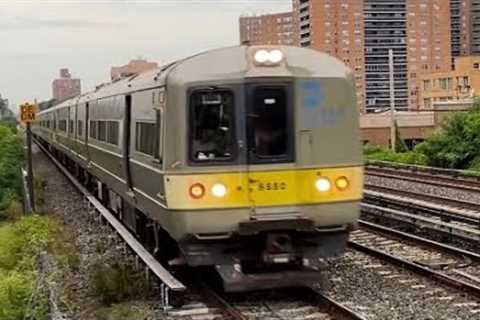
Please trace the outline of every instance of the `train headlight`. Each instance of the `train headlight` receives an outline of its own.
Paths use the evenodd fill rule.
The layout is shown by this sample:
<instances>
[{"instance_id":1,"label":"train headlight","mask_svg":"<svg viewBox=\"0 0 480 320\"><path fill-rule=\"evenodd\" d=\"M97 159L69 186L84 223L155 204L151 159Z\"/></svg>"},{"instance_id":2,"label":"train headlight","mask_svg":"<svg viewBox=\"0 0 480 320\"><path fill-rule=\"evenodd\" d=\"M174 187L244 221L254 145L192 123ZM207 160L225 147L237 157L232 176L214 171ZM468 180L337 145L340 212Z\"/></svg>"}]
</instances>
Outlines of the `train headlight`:
<instances>
[{"instance_id":1,"label":"train headlight","mask_svg":"<svg viewBox=\"0 0 480 320\"><path fill-rule=\"evenodd\" d=\"M265 63L269 60L270 56L270 53L266 50L260 50L256 52L254 58L256 62L261 63Z\"/></svg>"},{"instance_id":2,"label":"train headlight","mask_svg":"<svg viewBox=\"0 0 480 320\"><path fill-rule=\"evenodd\" d=\"M348 188L349 186L349 182L347 178L343 176L341 177L339 177L335 182L336 188L342 191Z\"/></svg>"},{"instance_id":3,"label":"train headlight","mask_svg":"<svg viewBox=\"0 0 480 320\"><path fill-rule=\"evenodd\" d=\"M329 179L324 177L321 177L317 179L315 183L315 187L316 187L318 191L323 192L328 192L331 188L331 184Z\"/></svg>"},{"instance_id":4,"label":"train headlight","mask_svg":"<svg viewBox=\"0 0 480 320\"><path fill-rule=\"evenodd\" d=\"M227 193L227 189L225 185L217 183L218 184L214 184L211 190L212 194L216 197L220 198L224 197Z\"/></svg>"},{"instance_id":5,"label":"train headlight","mask_svg":"<svg viewBox=\"0 0 480 320\"><path fill-rule=\"evenodd\" d=\"M189 193L191 197L195 199L199 199L203 197L205 193L205 188L202 184L198 183L196 183L191 186L190 185Z\"/></svg>"},{"instance_id":6,"label":"train headlight","mask_svg":"<svg viewBox=\"0 0 480 320\"><path fill-rule=\"evenodd\" d=\"M283 53L279 50L278 49L270 51L269 56L270 54L269 61L273 63L278 63L282 61L283 59Z\"/></svg>"},{"instance_id":7,"label":"train headlight","mask_svg":"<svg viewBox=\"0 0 480 320\"><path fill-rule=\"evenodd\" d=\"M270 51L263 49L261 49L256 52L254 56L254 59L257 64L275 65L279 63L283 60L284 56L283 52L277 49L275 49Z\"/></svg>"}]
</instances>

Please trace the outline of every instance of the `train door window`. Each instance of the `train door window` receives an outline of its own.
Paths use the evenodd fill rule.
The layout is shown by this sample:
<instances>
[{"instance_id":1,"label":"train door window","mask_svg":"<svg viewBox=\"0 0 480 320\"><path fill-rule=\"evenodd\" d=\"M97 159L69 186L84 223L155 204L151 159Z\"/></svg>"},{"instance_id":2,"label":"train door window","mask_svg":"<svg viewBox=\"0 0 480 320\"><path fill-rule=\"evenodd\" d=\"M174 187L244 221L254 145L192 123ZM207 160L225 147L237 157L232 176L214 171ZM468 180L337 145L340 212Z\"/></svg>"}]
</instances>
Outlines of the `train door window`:
<instances>
[{"instance_id":1,"label":"train door window","mask_svg":"<svg viewBox=\"0 0 480 320\"><path fill-rule=\"evenodd\" d=\"M90 121L90 125L89 128L90 132L89 134L91 138L96 139L97 139L97 125L96 121Z\"/></svg>"},{"instance_id":2,"label":"train door window","mask_svg":"<svg viewBox=\"0 0 480 320\"><path fill-rule=\"evenodd\" d=\"M262 160L270 161L276 159L284 159L288 157L291 152L289 149L289 123L288 118L289 116L287 91L287 87L267 87L257 86L251 91L247 127L250 160Z\"/></svg>"},{"instance_id":3,"label":"train door window","mask_svg":"<svg viewBox=\"0 0 480 320\"><path fill-rule=\"evenodd\" d=\"M233 160L234 134L233 122L234 106L234 97L233 92L224 90L219 91L196 91L191 94L190 99L190 159L195 162L222 161Z\"/></svg>"},{"instance_id":4,"label":"train door window","mask_svg":"<svg viewBox=\"0 0 480 320\"><path fill-rule=\"evenodd\" d=\"M77 132L78 136L82 137L83 135L83 122L82 120L78 120L77 123Z\"/></svg>"},{"instance_id":5,"label":"train door window","mask_svg":"<svg viewBox=\"0 0 480 320\"><path fill-rule=\"evenodd\" d=\"M109 121L107 122L108 128L107 132L108 132L107 142L114 145L118 145L119 137L119 123L116 121Z\"/></svg>"},{"instance_id":6,"label":"train door window","mask_svg":"<svg viewBox=\"0 0 480 320\"><path fill-rule=\"evenodd\" d=\"M98 125L97 138L98 140L106 142L106 121L98 121L97 127Z\"/></svg>"},{"instance_id":7,"label":"train door window","mask_svg":"<svg viewBox=\"0 0 480 320\"><path fill-rule=\"evenodd\" d=\"M156 124L153 122L136 122L136 142L135 147L136 151L149 155L154 156L155 152L156 130L155 132Z\"/></svg>"}]
</instances>

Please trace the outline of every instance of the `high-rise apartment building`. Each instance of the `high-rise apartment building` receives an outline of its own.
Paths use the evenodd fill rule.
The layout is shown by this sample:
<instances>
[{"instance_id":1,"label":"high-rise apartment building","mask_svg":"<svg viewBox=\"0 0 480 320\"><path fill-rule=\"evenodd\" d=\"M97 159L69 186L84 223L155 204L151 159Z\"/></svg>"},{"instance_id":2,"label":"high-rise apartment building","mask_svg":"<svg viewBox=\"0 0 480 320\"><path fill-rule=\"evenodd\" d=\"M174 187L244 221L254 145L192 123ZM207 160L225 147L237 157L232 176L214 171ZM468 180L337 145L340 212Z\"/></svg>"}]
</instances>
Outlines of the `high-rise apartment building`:
<instances>
[{"instance_id":1,"label":"high-rise apartment building","mask_svg":"<svg viewBox=\"0 0 480 320\"><path fill-rule=\"evenodd\" d=\"M450 4L451 18L451 44L452 56L480 55L480 0L449 0Z\"/></svg>"},{"instance_id":2,"label":"high-rise apartment building","mask_svg":"<svg viewBox=\"0 0 480 320\"><path fill-rule=\"evenodd\" d=\"M273 45L277 44L282 45L297 45L294 22L292 12L286 12L284 13L271 14L254 16L243 16L239 18L240 40L241 43L248 43L254 45L260 45L264 44L269 45Z\"/></svg>"},{"instance_id":3,"label":"high-rise apartment building","mask_svg":"<svg viewBox=\"0 0 480 320\"><path fill-rule=\"evenodd\" d=\"M297 27L300 46L313 48L327 53L337 57L353 69L355 73L358 105L361 111L364 111L365 92L364 69L364 31L363 4L364 0L294 0L293 4L294 20Z\"/></svg>"},{"instance_id":4,"label":"high-rise apartment building","mask_svg":"<svg viewBox=\"0 0 480 320\"><path fill-rule=\"evenodd\" d=\"M67 68L62 68L64 69L60 69L60 78L54 80L52 84L53 98L58 102L60 102L80 94L81 92L81 83L80 79L73 79Z\"/></svg>"},{"instance_id":5,"label":"high-rise apartment building","mask_svg":"<svg viewBox=\"0 0 480 320\"><path fill-rule=\"evenodd\" d=\"M337 57L349 65L355 72L359 107L361 111L372 112L379 109L390 108L390 90L388 57L390 48L394 51L394 79L395 105L398 110L418 109L418 95L417 80L420 74L432 71L443 71L450 67L451 60L450 43L450 8L448 0L293 0L293 9L297 27L300 45L324 51Z\"/></svg>"},{"instance_id":6,"label":"high-rise apartment building","mask_svg":"<svg viewBox=\"0 0 480 320\"><path fill-rule=\"evenodd\" d=\"M450 71L452 58L451 51L451 39L450 6L449 1L441 0L407 0L407 13L408 66L409 107L412 109L417 109L421 106L419 94L419 79L421 75L434 72L439 72Z\"/></svg>"},{"instance_id":7,"label":"high-rise apartment building","mask_svg":"<svg viewBox=\"0 0 480 320\"><path fill-rule=\"evenodd\" d=\"M393 0L388 1L384 0L364 0L365 42L365 67L366 97L365 108L367 112L390 107L390 100L389 50L392 49L394 57L394 81L395 105L396 109L403 110L408 109L408 77L407 54L407 30L406 26L407 22L407 6L405 1Z\"/></svg>"}]
</instances>

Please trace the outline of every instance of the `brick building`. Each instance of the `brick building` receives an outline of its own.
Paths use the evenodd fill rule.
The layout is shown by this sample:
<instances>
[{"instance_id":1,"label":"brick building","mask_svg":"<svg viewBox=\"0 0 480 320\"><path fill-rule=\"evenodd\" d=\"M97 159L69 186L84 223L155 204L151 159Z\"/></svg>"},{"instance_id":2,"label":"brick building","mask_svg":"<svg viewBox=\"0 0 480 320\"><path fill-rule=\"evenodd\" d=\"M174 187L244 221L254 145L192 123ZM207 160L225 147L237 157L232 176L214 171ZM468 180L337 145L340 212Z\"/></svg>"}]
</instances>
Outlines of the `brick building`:
<instances>
[{"instance_id":1,"label":"brick building","mask_svg":"<svg viewBox=\"0 0 480 320\"><path fill-rule=\"evenodd\" d=\"M464 101L470 99L476 94L480 93L480 56L455 57L455 68L451 71L430 73L423 75L419 80L421 109L432 109L437 102L451 102Z\"/></svg>"},{"instance_id":2,"label":"brick building","mask_svg":"<svg viewBox=\"0 0 480 320\"><path fill-rule=\"evenodd\" d=\"M480 55L480 0L450 0L451 14L451 38L452 40L451 44L452 56L456 57L457 56Z\"/></svg>"},{"instance_id":3,"label":"brick building","mask_svg":"<svg viewBox=\"0 0 480 320\"><path fill-rule=\"evenodd\" d=\"M115 66L111 68L111 80L115 80L143 72L159 67L156 62L149 62L145 60L141 59L133 59L128 64L121 66Z\"/></svg>"},{"instance_id":4,"label":"brick building","mask_svg":"<svg viewBox=\"0 0 480 320\"><path fill-rule=\"evenodd\" d=\"M276 44L285 45L297 45L295 30L294 21L292 12L285 12L283 13L270 14L254 16L243 16L239 18L240 42L243 43L249 43L253 45L263 44L272 45Z\"/></svg>"},{"instance_id":5,"label":"brick building","mask_svg":"<svg viewBox=\"0 0 480 320\"><path fill-rule=\"evenodd\" d=\"M451 57L450 38L450 22L450 8L449 1L443 0L293 0L293 10L301 46L314 48L331 54L342 60L355 71L358 100L360 111L371 112L390 106L390 91L388 61L388 49L394 49L395 107L400 110L417 109L419 104L418 97L417 79L420 74L432 71L441 71L449 69Z\"/></svg>"},{"instance_id":6,"label":"brick building","mask_svg":"<svg viewBox=\"0 0 480 320\"><path fill-rule=\"evenodd\" d=\"M81 83L80 79L76 79L72 78L67 68L62 68L64 69L60 69L60 78L54 80L52 84L53 99L60 102L80 94L81 92Z\"/></svg>"},{"instance_id":7,"label":"brick building","mask_svg":"<svg viewBox=\"0 0 480 320\"><path fill-rule=\"evenodd\" d=\"M365 60L364 53L364 35L363 0L294 0L293 3L294 20L297 27L300 46L313 48L327 53L337 57L353 69L355 73L358 105L361 111L364 111L365 90L364 71Z\"/></svg>"}]
</instances>

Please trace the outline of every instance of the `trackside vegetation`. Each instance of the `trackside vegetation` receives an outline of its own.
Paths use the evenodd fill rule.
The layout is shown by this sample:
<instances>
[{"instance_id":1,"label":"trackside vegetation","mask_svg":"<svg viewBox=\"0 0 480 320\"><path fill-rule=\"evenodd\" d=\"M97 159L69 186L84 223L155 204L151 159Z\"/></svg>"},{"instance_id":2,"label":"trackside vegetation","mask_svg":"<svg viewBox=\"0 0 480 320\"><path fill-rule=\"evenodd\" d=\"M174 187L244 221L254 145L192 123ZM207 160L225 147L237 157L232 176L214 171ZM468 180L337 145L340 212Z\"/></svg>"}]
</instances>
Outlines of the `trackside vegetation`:
<instances>
[{"instance_id":1,"label":"trackside vegetation","mask_svg":"<svg viewBox=\"0 0 480 320\"><path fill-rule=\"evenodd\" d=\"M59 231L59 227L54 220L45 216L33 215L8 222L3 222L0 226L0 320L34 319L39 320L46 319L48 315L48 301L45 285L39 277L39 262L38 258L41 253L47 250L54 240L56 235Z\"/></svg>"},{"instance_id":2,"label":"trackside vegetation","mask_svg":"<svg viewBox=\"0 0 480 320\"><path fill-rule=\"evenodd\" d=\"M23 162L23 152L21 139L17 134L15 126L9 123L0 123L0 220L18 212L19 203L22 193L22 185L20 168Z\"/></svg>"},{"instance_id":3,"label":"trackside vegetation","mask_svg":"<svg viewBox=\"0 0 480 320\"><path fill-rule=\"evenodd\" d=\"M425 141L419 144L411 151L399 152L395 153L389 150L367 145L364 148L364 154L368 160L378 160L431 166L444 168L480 171L480 101L477 97L475 104L469 112L460 112L452 114L446 121L441 128Z\"/></svg>"}]
</instances>

